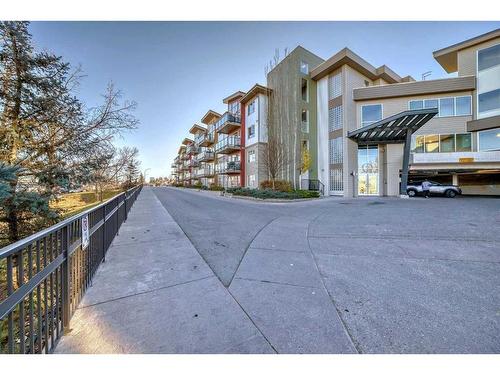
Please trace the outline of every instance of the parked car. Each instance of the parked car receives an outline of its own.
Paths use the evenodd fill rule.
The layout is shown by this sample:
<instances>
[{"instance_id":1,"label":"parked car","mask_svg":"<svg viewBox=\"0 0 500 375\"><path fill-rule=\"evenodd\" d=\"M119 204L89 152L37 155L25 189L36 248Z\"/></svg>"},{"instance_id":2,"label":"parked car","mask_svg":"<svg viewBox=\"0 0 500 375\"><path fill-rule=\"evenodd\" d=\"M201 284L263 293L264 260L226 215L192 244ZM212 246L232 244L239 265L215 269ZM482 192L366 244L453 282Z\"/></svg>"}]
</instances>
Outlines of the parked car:
<instances>
[{"instance_id":1,"label":"parked car","mask_svg":"<svg viewBox=\"0 0 500 375\"><path fill-rule=\"evenodd\" d=\"M431 184L429 191L431 195L445 196L450 198L454 198L457 195L463 194L459 186L453 185L443 184L431 181L429 181ZM408 196L413 197L419 195L423 195L422 185L422 181L417 182L413 182L408 184L407 188L407 192Z\"/></svg>"}]
</instances>

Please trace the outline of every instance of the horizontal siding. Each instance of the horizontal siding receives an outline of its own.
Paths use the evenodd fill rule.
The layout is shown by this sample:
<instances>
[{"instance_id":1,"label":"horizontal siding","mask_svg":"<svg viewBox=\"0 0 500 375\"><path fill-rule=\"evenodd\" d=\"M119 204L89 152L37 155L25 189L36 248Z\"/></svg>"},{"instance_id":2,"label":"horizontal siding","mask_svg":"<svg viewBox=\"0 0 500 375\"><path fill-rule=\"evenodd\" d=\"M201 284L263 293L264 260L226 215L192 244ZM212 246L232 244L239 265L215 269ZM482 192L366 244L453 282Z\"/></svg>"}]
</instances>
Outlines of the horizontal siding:
<instances>
[{"instance_id":1,"label":"horizontal siding","mask_svg":"<svg viewBox=\"0 0 500 375\"><path fill-rule=\"evenodd\" d=\"M385 98L404 97L431 94L454 92L458 91L471 90L475 89L476 81L474 76L463 77L415 82L387 85L355 88L353 92L354 101L377 99Z\"/></svg>"},{"instance_id":2,"label":"horizontal siding","mask_svg":"<svg viewBox=\"0 0 500 375\"><path fill-rule=\"evenodd\" d=\"M476 52L481 49L490 47L500 43L500 38L496 38L487 42L472 46L468 48L458 51L457 56L458 70L458 74L461 78L463 76L476 75Z\"/></svg>"}]
</instances>

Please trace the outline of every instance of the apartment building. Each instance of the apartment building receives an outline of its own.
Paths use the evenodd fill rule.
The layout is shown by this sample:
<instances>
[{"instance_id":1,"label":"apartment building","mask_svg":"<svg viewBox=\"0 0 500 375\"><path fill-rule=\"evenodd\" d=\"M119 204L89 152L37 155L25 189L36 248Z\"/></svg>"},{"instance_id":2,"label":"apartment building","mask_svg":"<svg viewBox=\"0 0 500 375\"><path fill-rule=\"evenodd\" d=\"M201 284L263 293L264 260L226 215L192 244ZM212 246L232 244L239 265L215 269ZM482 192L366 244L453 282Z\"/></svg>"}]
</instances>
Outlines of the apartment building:
<instances>
[{"instance_id":1,"label":"apartment building","mask_svg":"<svg viewBox=\"0 0 500 375\"><path fill-rule=\"evenodd\" d=\"M256 84L240 99L241 107L241 125L243 130L244 140L244 152L241 157L242 164L241 185L250 188L258 188L261 182L268 179L268 176L265 159L266 155L268 103L269 88Z\"/></svg>"},{"instance_id":2,"label":"apartment building","mask_svg":"<svg viewBox=\"0 0 500 375\"><path fill-rule=\"evenodd\" d=\"M442 79L417 81L410 76L400 75L385 65L376 67L346 47L325 61L299 45L267 74L267 87L256 85L246 93L239 91L223 100L229 107L223 116L210 110L202 121L207 126L204 135L213 134L215 174L213 181L225 187L238 186L258 187L260 182L268 178L264 155L268 138L272 133L284 146L288 162L280 177L289 181L296 187L304 186L302 181L318 181L325 185L325 194L353 197L366 195L397 196L405 193L407 182L426 178L440 182L459 184L465 194L500 194L500 29L436 51L432 55L451 77ZM178 164L185 152L179 149L176 172L178 180L191 181L186 175L189 171ZM308 172L301 171L301 151L307 147L312 162ZM202 136L203 130L196 128L195 139Z\"/></svg>"},{"instance_id":3,"label":"apartment building","mask_svg":"<svg viewBox=\"0 0 500 375\"><path fill-rule=\"evenodd\" d=\"M500 76L500 30L492 32L434 52L434 56L448 73L458 73L458 77L418 82L408 76L403 78L386 66L376 68L347 48L336 54L311 72L311 76L317 81L318 99L318 166L321 181L325 181L329 193L350 197L361 195L380 195L395 196L404 192L406 181L426 178L440 182L460 184L465 194L499 194L500 157L499 132L500 123L498 119Z\"/></svg>"}]
</instances>

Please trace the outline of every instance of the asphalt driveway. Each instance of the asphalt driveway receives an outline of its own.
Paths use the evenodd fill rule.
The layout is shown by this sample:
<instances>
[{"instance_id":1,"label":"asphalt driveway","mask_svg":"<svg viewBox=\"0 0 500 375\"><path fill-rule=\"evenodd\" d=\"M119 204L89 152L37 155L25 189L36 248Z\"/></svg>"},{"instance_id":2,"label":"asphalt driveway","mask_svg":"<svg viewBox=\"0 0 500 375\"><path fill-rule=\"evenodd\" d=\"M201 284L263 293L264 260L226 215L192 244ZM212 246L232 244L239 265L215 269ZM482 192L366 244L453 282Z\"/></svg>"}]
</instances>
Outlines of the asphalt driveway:
<instances>
[{"instance_id":1,"label":"asphalt driveway","mask_svg":"<svg viewBox=\"0 0 500 375\"><path fill-rule=\"evenodd\" d=\"M500 353L500 200L491 198L431 199L360 198L356 199L327 198L316 201L285 203L262 203L219 197L210 193L170 188L155 188L154 192L162 204L177 222L205 261L277 352L442 353Z\"/></svg>"}]
</instances>

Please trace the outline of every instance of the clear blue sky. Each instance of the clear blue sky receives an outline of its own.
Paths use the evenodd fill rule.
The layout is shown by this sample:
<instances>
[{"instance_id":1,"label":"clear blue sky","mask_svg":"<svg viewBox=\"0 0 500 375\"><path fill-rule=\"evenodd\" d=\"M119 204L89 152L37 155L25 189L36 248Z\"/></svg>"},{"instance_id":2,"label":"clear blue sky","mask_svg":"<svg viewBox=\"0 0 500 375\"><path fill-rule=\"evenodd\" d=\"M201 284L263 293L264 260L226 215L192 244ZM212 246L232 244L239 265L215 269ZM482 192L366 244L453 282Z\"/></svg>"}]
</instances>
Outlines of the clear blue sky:
<instances>
[{"instance_id":1,"label":"clear blue sky","mask_svg":"<svg viewBox=\"0 0 500 375\"><path fill-rule=\"evenodd\" d=\"M264 67L274 54L275 48L291 50L299 44L325 59L347 46L375 66L385 64L402 76L409 74L419 80L423 72L432 70L431 79L446 77L445 73L432 57L433 51L500 27L500 22L242 22L32 22L31 29L36 46L64 56L65 60L75 65L81 64L86 75L79 90L79 96L90 106L98 104L107 83L112 80L124 93L126 98L135 100L138 104L136 115L141 121L139 129L125 135L118 143L139 147L143 169L151 168L147 176L169 176L170 166L182 139L187 136L192 124L199 121L208 109L224 112L222 98L238 90L247 91L255 82L265 84Z\"/></svg>"}]
</instances>

